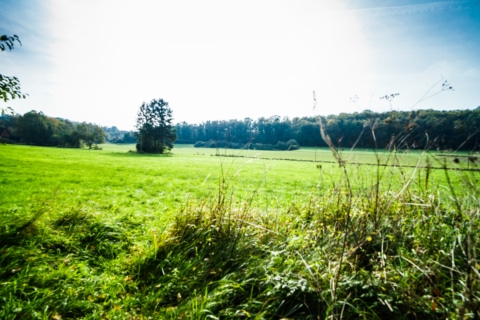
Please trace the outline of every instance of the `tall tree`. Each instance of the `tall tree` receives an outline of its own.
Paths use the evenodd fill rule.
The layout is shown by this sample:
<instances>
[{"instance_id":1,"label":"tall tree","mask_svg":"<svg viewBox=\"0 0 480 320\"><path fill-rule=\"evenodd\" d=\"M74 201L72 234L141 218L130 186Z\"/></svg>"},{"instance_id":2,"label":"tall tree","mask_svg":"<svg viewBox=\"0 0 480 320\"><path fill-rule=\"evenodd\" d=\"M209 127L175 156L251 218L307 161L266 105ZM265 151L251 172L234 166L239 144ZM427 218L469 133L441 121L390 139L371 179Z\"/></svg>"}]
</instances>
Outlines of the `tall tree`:
<instances>
[{"instance_id":1,"label":"tall tree","mask_svg":"<svg viewBox=\"0 0 480 320\"><path fill-rule=\"evenodd\" d=\"M149 104L143 103L140 108L137 114L137 121L138 137L137 152L162 153L173 148L173 144L177 138L176 130L172 123L173 122L172 111L168 103L162 99L154 99Z\"/></svg>"},{"instance_id":2,"label":"tall tree","mask_svg":"<svg viewBox=\"0 0 480 320\"><path fill-rule=\"evenodd\" d=\"M102 127L90 123L82 122L77 125L77 133L80 140L90 149L100 143L105 143L105 133Z\"/></svg>"},{"instance_id":3,"label":"tall tree","mask_svg":"<svg viewBox=\"0 0 480 320\"><path fill-rule=\"evenodd\" d=\"M27 113L26 113L18 119L17 128L19 134L22 138L23 142L27 144L45 146L51 145L51 139L53 135L53 127L51 121L41 112L37 112L33 110Z\"/></svg>"}]
</instances>

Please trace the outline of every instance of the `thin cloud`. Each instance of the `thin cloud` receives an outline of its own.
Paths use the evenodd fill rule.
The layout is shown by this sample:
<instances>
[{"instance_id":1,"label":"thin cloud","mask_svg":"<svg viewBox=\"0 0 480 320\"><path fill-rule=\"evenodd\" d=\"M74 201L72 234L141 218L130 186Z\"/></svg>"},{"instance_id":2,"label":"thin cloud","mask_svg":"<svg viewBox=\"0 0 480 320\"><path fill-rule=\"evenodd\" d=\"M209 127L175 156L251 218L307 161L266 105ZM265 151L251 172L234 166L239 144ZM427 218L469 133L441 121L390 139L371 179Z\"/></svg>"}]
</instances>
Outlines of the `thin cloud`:
<instances>
[{"instance_id":1,"label":"thin cloud","mask_svg":"<svg viewBox=\"0 0 480 320\"><path fill-rule=\"evenodd\" d=\"M472 0L458 0L454 1L440 1L421 3L416 3L401 5L396 4L393 1L392 5L385 5L382 1L382 5L376 5L356 8L347 10L363 14L367 14L371 17L376 18L394 16L407 16L426 13L433 14L446 10L463 10L468 9L467 5L474 4L478 5L478 1Z\"/></svg>"}]
</instances>

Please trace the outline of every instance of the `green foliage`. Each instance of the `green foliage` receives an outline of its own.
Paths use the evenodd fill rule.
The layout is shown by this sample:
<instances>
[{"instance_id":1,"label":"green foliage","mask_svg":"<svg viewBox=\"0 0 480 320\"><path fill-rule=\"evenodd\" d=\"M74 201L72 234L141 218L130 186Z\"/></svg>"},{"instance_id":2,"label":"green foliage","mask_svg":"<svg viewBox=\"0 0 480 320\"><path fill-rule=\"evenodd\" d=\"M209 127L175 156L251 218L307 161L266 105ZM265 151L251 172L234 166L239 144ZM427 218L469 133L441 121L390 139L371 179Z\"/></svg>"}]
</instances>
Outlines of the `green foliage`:
<instances>
[{"instance_id":1,"label":"green foliage","mask_svg":"<svg viewBox=\"0 0 480 320\"><path fill-rule=\"evenodd\" d=\"M64 119L48 117L41 112L37 112L33 110L18 117L10 117L16 119L8 131L15 132L15 139L10 139L10 142L21 142L26 144L44 146L74 147L77 148L85 144L89 149L96 148L99 143L105 142L105 134L103 130L100 126L93 124L84 122L80 123L74 123Z\"/></svg>"},{"instance_id":2,"label":"green foliage","mask_svg":"<svg viewBox=\"0 0 480 320\"><path fill-rule=\"evenodd\" d=\"M113 127L103 127L103 129L105 133L105 138L106 142L113 143L120 143L129 144L136 143L137 139L137 136L135 132L131 131L120 130L115 126L111 126Z\"/></svg>"},{"instance_id":3,"label":"green foliage","mask_svg":"<svg viewBox=\"0 0 480 320\"><path fill-rule=\"evenodd\" d=\"M138 138L137 151L151 153L162 153L173 148L173 144L177 138L175 127L172 124L172 111L167 102L162 99L157 100L153 99L149 104L143 103L140 108L137 115L137 128L139 131Z\"/></svg>"},{"instance_id":4,"label":"green foliage","mask_svg":"<svg viewBox=\"0 0 480 320\"><path fill-rule=\"evenodd\" d=\"M0 74L0 98L5 102L9 101L9 100L21 98L26 99L26 94L21 93L20 80L16 77L6 76ZM5 110L2 108L2 115L5 115ZM11 111L11 108L8 109Z\"/></svg>"},{"instance_id":5,"label":"green foliage","mask_svg":"<svg viewBox=\"0 0 480 320\"><path fill-rule=\"evenodd\" d=\"M85 143L88 148L91 149L95 146L97 149L97 145L105 142L105 134L103 130L100 126L93 124L83 122L76 125L76 131L79 139Z\"/></svg>"},{"instance_id":6,"label":"green foliage","mask_svg":"<svg viewBox=\"0 0 480 320\"><path fill-rule=\"evenodd\" d=\"M19 120L17 125L18 133L27 144L40 145L46 146L47 145L51 145L51 139L53 135L53 125L49 119L42 113L33 110L29 112L24 114Z\"/></svg>"},{"instance_id":7,"label":"green foliage","mask_svg":"<svg viewBox=\"0 0 480 320\"><path fill-rule=\"evenodd\" d=\"M257 143L249 143L245 144L223 141L225 140L219 141L210 140L205 142L201 141L197 141L194 145L194 147L199 148L219 148L238 149L261 150L286 150L290 151L294 150L298 150L300 147L297 141L291 138L288 142L278 141L276 145Z\"/></svg>"},{"instance_id":8,"label":"green foliage","mask_svg":"<svg viewBox=\"0 0 480 320\"><path fill-rule=\"evenodd\" d=\"M26 98L26 94L21 92L20 83L18 78L14 76L8 76L0 74L0 98L5 102L13 99L22 98ZM0 35L0 51L12 50L16 41L21 45L20 38L16 35L10 36L4 35ZM12 115L14 110L10 107L3 108L2 106L1 111L1 116L3 116L9 111Z\"/></svg>"},{"instance_id":9,"label":"green foliage","mask_svg":"<svg viewBox=\"0 0 480 320\"><path fill-rule=\"evenodd\" d=\"M17 35L9 36L5 35L1 35L0 38L0 51L4 51L8 49L8 50L12 50L14 47L15 42L18 42L21 46L21 42L18 36Z\"/></svg>"},{"instance_id":10,"label":"green foliage","mask_svg":"<svg viewBox=\"0 0 480 320\"><path fill-rule=\"evenodd\" d=\"M350 114L328 115L325 120L325 131L331 138L333 143L339 148L356 148L416 150L434 149L441 150L478 150L480 131L480 109L471 110L443 111L428 110L407 111L395 111L380 113L367 110ZM211 140L217 144L232 146L247 146L253 144L275 146L283 141L296 140L301 147L313 146L328 147L321 139L319 125L316 117L308 117L288 119L276 116L266 119L261 117L255 121L249 118L243 120L217 121L209 121L199 124L188 124L184 122L176 125L179 143L186 143L193 144L198 142L208 144ZM390 95L385 98L392 99Z\"/></svg>"}]
</instances>

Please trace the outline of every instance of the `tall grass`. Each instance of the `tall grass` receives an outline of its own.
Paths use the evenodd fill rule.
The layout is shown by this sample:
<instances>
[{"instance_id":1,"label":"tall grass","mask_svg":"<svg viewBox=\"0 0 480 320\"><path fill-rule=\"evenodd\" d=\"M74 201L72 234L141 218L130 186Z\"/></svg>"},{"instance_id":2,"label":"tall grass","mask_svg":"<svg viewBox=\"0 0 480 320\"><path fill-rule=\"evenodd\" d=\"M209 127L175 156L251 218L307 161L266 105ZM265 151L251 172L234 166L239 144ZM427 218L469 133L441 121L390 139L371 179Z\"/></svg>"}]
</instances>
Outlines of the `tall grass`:
<instances>
[{"instance_id":1,"label":"tall grass","mask_svg":"<svg viewBox=\"0 0 480 320\"><path fill-rule=\"evenodd\" d=\"M474 176L463 176L469 183L460 200L451 194L453 183L447 179L447 184L430 187L426 190L420 176L428 174L419 168L408 174L395 166L369 180L354 175L355 169L344 163L347 179L336 183L326 192L313 194L309 203L294 203L280 212L259 210L250 206L248 202L236 203L233 195L226 194L226 178L219 182L218 198L207 202L188 206L170 229L170 233L153 256L140 262L138 277L145 278L145 272L152 277L146 290L157 298L154 312L173 318L220 319L244 317L261 319L282 318L320 319L327 318L400 318L404 319L447 318L476 318L480 309L478 262L478 190L471 180ZM387 178L393 174L398 174L405 178L405 184L395 190ZM168 287L170 291L161 291L161 287ZM160 292L169 296L158 298ZM357 190L352 186L364 186Z\"/></svg>"},{"instance_id":2,"label":"tall grass","mask_svg":"<svg viewBox=\"0 0 480 320\"><path fill-rule=\"evenodd\" d=\"M332 165L310 166L316 184L295 186L285 169L277 173L266 162L255 168L230 157L215 157L218 173L208 172L192 179L206 192L190 191L186 198L173 193L180 189L170 185L163 195L158 188L147 198L127 202L123 199L101 203L65 202L65 186L56 186L47 192L33 194L29 201L2 208L2 225L0 233L0 318L9 319L235 319L239 318L262 319L448 319L472 319L480 317L479 230L480 208L477 171L451 171L461 165L448 158L433 157L427 162L444 169L439 170L423 163L411 168L400 166L402 155L394 152L378 166L365 166L349 162L341 152L334 156L339 160L336 170ZM122 194L120 189L135 184L142 185L132 170L146 160L145 170L160 159L168 177L167 163L176 159L128 156L118 156L131 183L117 186L120 180L107 181L97 177L104 194L130 199L129 194L137 196L134 189ZM178 162L203 165L197 156ZM171 206L169 218L163 217L165 203ZM283 187L284 199L270 190ZM163 196L166 202L149 202ZM132 167L127 164L129 157L135 157ZM172 198L178 198L178 206L173 206ZM107 166L116 172L112 161ZM14 177L5 174L6 182ZM5 188L4 196L12 196Z\"/></svg>"}]
</instances>

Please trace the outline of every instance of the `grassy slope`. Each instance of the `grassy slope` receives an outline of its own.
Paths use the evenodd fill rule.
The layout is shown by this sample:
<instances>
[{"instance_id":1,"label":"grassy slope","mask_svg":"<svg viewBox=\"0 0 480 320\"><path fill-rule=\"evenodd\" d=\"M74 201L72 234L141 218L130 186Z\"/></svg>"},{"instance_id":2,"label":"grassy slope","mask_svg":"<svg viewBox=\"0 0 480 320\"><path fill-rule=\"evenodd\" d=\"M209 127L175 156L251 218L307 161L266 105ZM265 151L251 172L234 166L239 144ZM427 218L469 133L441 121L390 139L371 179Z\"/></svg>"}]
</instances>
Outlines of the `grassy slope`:
<instances>
[{"instance_id":1,"label":"grassy slope","mask_svg":"<svg viewBox=\"0 0 480 320\"><path fill-rule=\"evenodd\" d=\"M478 232L478 193L476 186L477 173L450 172L449 177L453 188L449 188L443 170L348 165L348 183L336 164L322 163L319 168L312 162L262 160L266 158L290 157L307 160L332 161L332 155L324 150L301 150L294 152L254 152L255 158L210 157L216 150L178 147L173 155L153 156L128 153L131 146L106 145L102 151L96 151L10 146L0 148L1 199L0 272L1 318L146 318L150 316L164 318L248 317L263 318L299 317L374 317L441 318L463 313L472 317L480 299L474 293L479 284L474 269L478 267ZM416 164L420 155L401 155L398 159L382 153L380 161L397 164ZM377 159L372 153L345 153L344 157L354 162L376 163ZM222 154L251 155L246 151L218 151Z\"/></svg>"}]
</instances>

